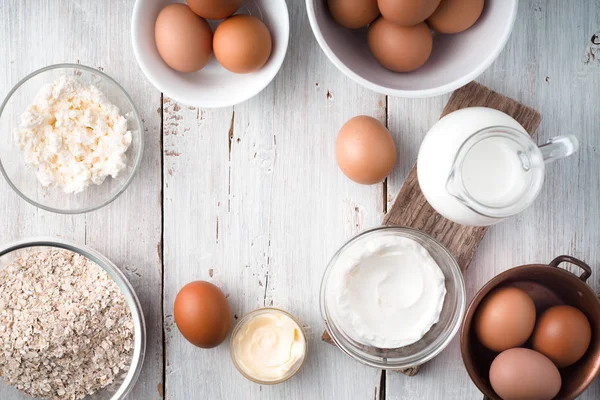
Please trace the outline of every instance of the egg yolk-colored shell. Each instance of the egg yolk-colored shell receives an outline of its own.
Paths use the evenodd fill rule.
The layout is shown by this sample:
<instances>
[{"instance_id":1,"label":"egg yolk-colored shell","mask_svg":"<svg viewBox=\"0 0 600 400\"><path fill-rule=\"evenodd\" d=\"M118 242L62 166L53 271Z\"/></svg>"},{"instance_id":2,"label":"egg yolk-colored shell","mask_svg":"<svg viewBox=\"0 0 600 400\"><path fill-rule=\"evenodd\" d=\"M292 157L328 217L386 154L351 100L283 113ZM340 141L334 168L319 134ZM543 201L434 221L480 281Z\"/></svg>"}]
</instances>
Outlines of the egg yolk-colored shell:
<instances>
[{"instance_id":1,"label":"egg yolk-colored shell","mask_svg":"<svg viewBox=\"0 0 600 400\"><path fill-rule=\"evenodd\" d=\"M431 29L444 34L452 34L461 32L471 27L478 19L482 13L484 6L484 0L442 0L439 6L427 20L427 23Z\"/></svg>"},{"instance_id":2,"label":"egg yolk-colored shell","mask_svg":"<svg viewBox=\"0 0 600 400\"><path fill-rule=\"evenodd\" d=\"M433 43L431 32L425 23L421 23L410 27L405 27L399 26L381 17L370 25L367 36L369 48L376 60L386 68L396 72L409 72L417 69L423 65L429 58L431 54Z\"/></svg>"},{"instance_id":3,"label":"egg yolk-colored shell","mask_svg":"<svg viewBox=\"0 0 600 400\"><path fill-rule=\"evenodd\" d=\"M213 20L217 20L226 18L232 15L239 9L243 1L244 0L185 0L193 12L202 17Z\"/></svg>"},{"instance_id":4,"label":"egg yolk-colored shell","mask_svg":"<svg viewBox=\"0 0 600 400\"><path fill-rule=\"evenodd\" d=\"M530 349L522 348L511 348L501 353L495 358L490 367L489 374L490 383L497 395L504 400L552 400L558 393L562 385L562 379L560 373L552 361L543 355Z\"/></svg>"},{"instance_id":5,"label":"egg yolk-colored shell","mask_svg":"<svg viewBox=\"0 0 600 400\"><path fill-rule=\"evenodd\" d=\"M155 40L158 52L167 65L179 72L189 72L198 71L209 63L212 53L212 44L213 34L207 22L191 11L189 7L183 4L170 4L161 10L155 24Z\"/></svg>"},{"instance_id":6,"label":"egg yolk-colored shell","mask_svg":"<svg viewBox=\"0 0 600 400\"><path fill-rule=\"evenodd\" d=\"M545 311L538 320L535 329L532 340L532 345L533 349L543 354L549 358L560 368L566 367L573 364L583 357L589 347L591 340L591 326L585 314L576 308L569 306L563 305L553 307Z\"/></svg>"},{"instance_id":7,"label":"egg yolk-colored shell","mask_svg":"<svg viewBox=\"0 0 600 400\"><path fill-rule=\"evenodd\" d=\"M246 15L237 15L223 21L217 28L214 36L213 45L216 57L223 67L235 73L248 73L253 72L261 68L268 60L270 56L272 48L272 44L270 32L264 23L254 16Z\"/></svg>"},{"instance_id":8,"label":"egg yolk-colored shell","mask_svg":"<svg viewBox=\"0 0 600 400\"><path fill-rule=\"evenodd\" d=\"M174 319L179 330L188 341L201 348L210 348L218 346L227 338L231 324L231 313L229 304L223 292L217 286L205 281L195 281L184 286L176 296L174 307Z\"/></svg>"},{"instance_id":9,"label":"egg yolk-colored shell","mask_svg":"<svg viewBox=\"0 0 600 400\"><path fill-rule=\"evenodd\" d=\"M380 121L368 116L357 116L346 122L341 129L336 140L336 156L338 165L346 176L357 183L366 184L374 184L383 181L391 171L396 161L396 150L394 141L389 131Z\"/></svg>"},{"instance_id":10,"label":"egg yolk-colored shell","mask_svg":"<svg viewBox=\"0 0 600 400\"><path fill-rule=\"evenodd\" d=\"M474 320L475 333L480 342L487 348L496 352L500 352L510 348L523 345L531 335L535 326L536 314L535 304L529 295L522 290L514 287L503 287L493 291L485 297L477 309Z\"/></svg>"},{"instance_id":11,"label":"egg yolk-colored shell","mask_svg":"<svg viewBox=\"0 0 600 400\"><path fill-rule=\"evenodd\" d=\"M401 26L413 26L426 20L436 9L440 3L440 0L378 0L378 7L383 17L387 20Z\"/></svg>"},{"instance_id":12,"label":"egg yolk-colored shell","mask_svg":"<svg viewBox=\"0 0 600 400\"><path fill-rule=\"evenodd\" d=\"M379 14L379 10L377 4L377 0L328 0L328 7L331 14L335 21L346 28L355 29L363 27L375 20Z\"/></svg>"}]
</instances>

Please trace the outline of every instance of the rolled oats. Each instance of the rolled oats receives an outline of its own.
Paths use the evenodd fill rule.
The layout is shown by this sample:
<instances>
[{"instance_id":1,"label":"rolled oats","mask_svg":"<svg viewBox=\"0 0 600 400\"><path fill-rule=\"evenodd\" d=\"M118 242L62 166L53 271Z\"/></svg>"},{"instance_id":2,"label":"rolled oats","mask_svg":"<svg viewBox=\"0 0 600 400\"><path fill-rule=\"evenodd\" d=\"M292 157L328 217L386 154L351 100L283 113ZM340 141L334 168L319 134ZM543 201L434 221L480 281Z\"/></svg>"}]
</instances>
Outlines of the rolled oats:
<instances>
[{"instance_id":1,"label":"rolled oats","mask_svg":"<svg viewBox=\"0 0 600 400\"><path fill-rule=\"evenodd\" d=\"M130 364L134 345L134 328L131 313L125 299L117 285L103 269L85 257L67 250L51 250L34 253L22 258L0 270L0 375L10 384L31 396L59 400L79 400L109 385L126 372Z\"/></svg>"}]
</instances>

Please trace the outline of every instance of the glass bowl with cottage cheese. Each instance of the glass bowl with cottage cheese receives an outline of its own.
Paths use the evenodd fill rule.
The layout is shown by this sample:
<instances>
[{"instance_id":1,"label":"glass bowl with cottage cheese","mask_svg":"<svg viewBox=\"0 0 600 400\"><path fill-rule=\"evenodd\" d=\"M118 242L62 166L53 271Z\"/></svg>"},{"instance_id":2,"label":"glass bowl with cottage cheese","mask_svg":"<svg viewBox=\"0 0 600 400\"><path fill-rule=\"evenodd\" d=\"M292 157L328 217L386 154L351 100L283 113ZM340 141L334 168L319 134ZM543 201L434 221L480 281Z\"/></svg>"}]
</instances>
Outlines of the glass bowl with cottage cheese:
<instances>
[{"instance_id":1,"label":"glass bowl with cottage cheese","mask_svg":"<svg viewBox=\"0 0 600 400\"><path fill-rule=\"evenodd\" d=\"M84 213L103 207L117 198L130 184L140 164L143 151L143 128L141 119L129 95L114 79L96 69L76 64L60 64L46 67L32 73L20 81L8 94L0 106L0 170L11 187L23 198L33 205L51 212L70 214Z\"/></svg>"},{"instance_id":2,"label":"glass bowl with cottage cheese","mask_svg":"<svg viewBox=\"0 0 600 400\"><path fill-rule=\"evenodd\" d=\"M0 245L0 342L0 399L25 400L35 397L57 400L123 400L130 394L141 372L146 349L147 336L143 311L136 293L126 277L113 262L94 249L58 238L45 238L41 237Z\"/></svg>"},{"instance_id":3,"label":"glass bowl with cottage cheese","mask_svg":"<svg viewBox=\"0 0 600 400\"><path fill-rule=\"evenodd\" d=\"M365 231L352 238L337 251L326 268L320 288L320 303L322 316L331 339L346 354L363 363L377 368L398 370L418 366L432 359L446 347L457 333L465 311L466 291L462 273L454 257L443 245L429 235L411 228L385 226Z\"/></svg>"}]
</instances>

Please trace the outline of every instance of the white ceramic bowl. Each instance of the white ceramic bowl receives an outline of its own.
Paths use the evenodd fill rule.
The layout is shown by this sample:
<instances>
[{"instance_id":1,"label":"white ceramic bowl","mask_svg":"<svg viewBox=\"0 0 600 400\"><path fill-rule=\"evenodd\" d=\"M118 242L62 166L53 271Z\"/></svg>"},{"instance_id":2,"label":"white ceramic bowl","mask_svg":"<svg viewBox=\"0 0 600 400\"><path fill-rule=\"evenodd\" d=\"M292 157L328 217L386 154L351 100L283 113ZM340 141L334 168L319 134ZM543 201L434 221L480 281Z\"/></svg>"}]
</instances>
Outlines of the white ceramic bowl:
<instances>
[{"instance_id":1,"label":"white ceramic bowl","mask_svg":"<svg viewBox=\"0 0 600 400\"><path fill-rule=\"evenodd\" d=\"M273 44L272 53L267 63L258 71L248 74L235 74L222 67L213 56L209 64L200 71L191 73L180 73L167 66L158 53L155 43L155 21L161 9L174 1L166 0L136 0L132 18L132 41L135 55L142 70L154 86L170 98L182 103L203 108L215 108L231 106L247 100L262 91L274 78L282 65L287 49L289 37L289 15L285 0L246 0L236 14L251 14L262 20L270 30ZM220 21L209 21L213 32Z\"/></svg>"},{"instance_id":2,"label":"white ceramic bowl","mask_svg":"<svg viewBox=\"0 0 600 400\"><path fill-rule=\"evenodd\" d=\"M322 49L335 66L350 78L367 88L388 95L413 98L431 97L452 91L470 82L482 73L497 57L509 38L516 16L519 0L486 0L483 14L471 28L461 33L453 35L435 35L432 55L425 65L417 70L409 73L399 73L388 70L381 66L372 55L368 47L366 37L366 29L352 30L344 28L335 22L328 11L327 0L306 0L307 11L313 32Z\"/></svg>"}]
</instances>

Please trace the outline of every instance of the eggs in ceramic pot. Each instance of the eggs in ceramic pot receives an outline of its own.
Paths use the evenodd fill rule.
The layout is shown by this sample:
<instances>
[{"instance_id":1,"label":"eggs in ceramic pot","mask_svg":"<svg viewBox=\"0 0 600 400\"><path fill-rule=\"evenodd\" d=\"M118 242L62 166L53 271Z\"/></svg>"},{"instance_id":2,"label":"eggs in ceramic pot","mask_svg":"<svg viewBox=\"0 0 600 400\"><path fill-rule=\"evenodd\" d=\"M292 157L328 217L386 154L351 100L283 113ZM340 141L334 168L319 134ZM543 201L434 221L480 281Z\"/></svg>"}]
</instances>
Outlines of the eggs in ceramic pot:
<instances>
[{"instance_id":1,"label":"eggs in ceramic pot","mask_svg":"<svg viewBox=\"0 0 600 400\"><path fill-rule=\"evenodd\" d=\"M441 0L378 0L377 3L382 16L387 20L401 26L413 26L422 22L430 16L435 11Z\"/></svg>"},{"instance_id":2,"label":"eggs in ceramic pot","mask_svg":"<svg viewBox=\"0 0 600 400\"><path fill-rule=\"evenodd\" d=\"M543 354L549 358L560 368L566 367L573 364L583 357L589 347L591 340L591 327L589 321L583 312L571 306L563 305L553 307L545 311L538 319L532 339L532 345L533 349Z\"/></svg>"},{"instance_id":3,"label":"eggs in ceramic pot","mask_svg":"<svg viewBox=\"0 0 600 400\"><path fill-rule=\"evenodd\" d=\"M427 25L422 22L414 26L407 27L399 26L381 17L369 26L367 35L368 45L373 55L381 65L390 70L397 72L409 72L417 69L423 65L430 57L433 45L433 41L431 33Z\"/></svg>"},{"instance_id":4,"label":"eggs in ceramic pot","mask_svg":"<svg viewBox=\"0 0 600 400\"><path fill-rule=\"evenodd\" d=\"M240 7L243 0L185 0L194 13L204 18L215 20L223 19L235 13Z\"/></svg>"},{"instance_id":5,"label":"eggs in ceramic pot","mask_svg":"<svg viewBox=\"0 0 600 400\"><path fill-rule=\"evenodd\" d=\"M483 300L477 309L474 318L474 330L479 341L487 348L496 352L500 352L510 348L523 345L531 335L535 326L536 316L535 304L529 295L522 290L514 287L502 287L490 292Z\"/></svg>"},{"instance_id":6,"label":"eggs in ceramic pot","mask_svg":"<svg viewBox=\"0 0 600 400\"><path fill-rule=\"evenodd\" d=\"M372 22L379 14L377 0L328 0L328 8L333 18L341 25L347 28L354 29L360 28L365 26Z\"/></svg>"},{"instance_id":7,"label":"eggs in ceramic pot","mask_svg":"<svg viewBox=\"0 0 600 400\"><path fill-rule=\"evenodd\" d=\"M444 34L452 34L462 32L469 28L478 20L482 13L484 6L484 0L442 0L439 6L427 20L427 23L431 29Z\"/></svg>"},{"instance_id":8,"label":"eggs in ceramic pot","mask_svg":"<svg viewBox=\"0 0 600 400\"><path fill-rule=\"evenodd\" d=\"M184 337L193 344L202 348L210 348L218 346L227 338L231 324L231 313L229 304L223 292L217 286L205 281L195 281L184 286L177 295L174 305L174 317L176 325Z\"/></svg>"},{"instance_id":9,"label":"eggs in ceramic pot","mask_svg":"<svg viewBox=\"0 0 600 400\"><path fill-rule=\"evenodd\" d=\"M170 4L161 10L155 23L155 40L158 53L168 66L179 72L192 72L200 70L207 65L211 58L213 34L207 22L196 14L187 6L183 4Z\"/></svg>"},{"instance_id":10,"label":"eggs in ceramic pot","mask_svg":"<svg viewBox=\"0 0 600 400\"><path fill-rule=\"evenodd\" d=\"M527 399L534 400L552 400L560 390L562 383L561 375L550 359L535 351L524 348L511 348L499 354L491 364L489 375L491 385L495 392L504 400L522 400Z\"/></svg>"},{"instance_id":11,"label":"eggs in ceramic pot","mask_svg":"<svg viewBox=\"0 0 600 400\"><path fill-rule=\"evenodd\" d=\"M269 30L264 23L254 16L246 15L236 15L225 20L216 29L214 36L213 44L215 56L222 66L235 73L249 73L260 69L268 60L271 54L272 46L271 36Z\"/></svg>"},{"instance_id":12,"label":"eggs in ceramic pot","mask_svg":"<svg viewBox=\"0 0 600 400\"><path fill-rule=\"evenodd\" d=\"M390 132L379 120L363 115L352 118L344 124L339 133L336 142L336 156L339 167L347 177L358 183L365 184L373 184L382 182L391 171L396 161L396 150L394 141Z\"/></svg>"}]
</instances>

